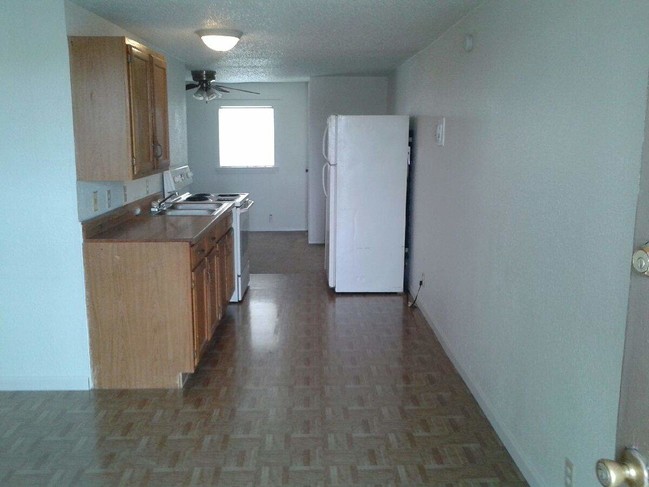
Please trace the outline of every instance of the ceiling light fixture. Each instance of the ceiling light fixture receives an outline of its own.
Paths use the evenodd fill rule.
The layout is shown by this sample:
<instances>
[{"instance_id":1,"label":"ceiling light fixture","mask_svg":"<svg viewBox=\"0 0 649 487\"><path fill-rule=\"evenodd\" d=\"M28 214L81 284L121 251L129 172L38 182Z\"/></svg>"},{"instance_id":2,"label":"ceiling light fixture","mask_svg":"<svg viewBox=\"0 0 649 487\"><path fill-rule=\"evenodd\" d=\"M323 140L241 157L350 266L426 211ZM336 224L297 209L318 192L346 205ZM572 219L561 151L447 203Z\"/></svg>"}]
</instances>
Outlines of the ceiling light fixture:
<instances>
[{"instance_id":1,"label":"ceiling light fixture","mask_svg":"<svg viewBox=\"0 0 649 487\"><path fill-rule=\"evenodd\" d=\"M222 95L215 89L207 84L201 84L193 95L194 98L198 100L208 102L217 98L221 98Z\"/></svg>"},{"instance_id":2,"label":"ceiling light fixture","mask_svg":"<svg viewBox=\"0 0 649 487\"><path fill-rule=\"evenodd\" d=\"M215 51L228 51L234 47L238 42L242 35L242 32L237 30L219 29L202 29L195 32L202 40L206 46Z\"/></svg>"}]
</instances>

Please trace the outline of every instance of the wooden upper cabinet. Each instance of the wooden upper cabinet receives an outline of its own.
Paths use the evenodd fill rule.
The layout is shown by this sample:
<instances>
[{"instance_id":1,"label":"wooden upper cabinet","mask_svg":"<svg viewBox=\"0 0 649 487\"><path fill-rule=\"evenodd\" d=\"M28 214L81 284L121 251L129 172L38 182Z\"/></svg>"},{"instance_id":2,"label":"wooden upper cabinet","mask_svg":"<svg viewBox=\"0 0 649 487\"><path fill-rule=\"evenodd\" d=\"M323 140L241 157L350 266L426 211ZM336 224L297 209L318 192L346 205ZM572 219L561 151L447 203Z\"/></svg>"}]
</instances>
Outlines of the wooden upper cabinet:
<instances>
[{"instance_id":1,"label":"wooden upper cabinet","mask_svg":"<svg viewBox=\"0 0 649 487\"><path fill-rule=\"evenodd\" d=\"M162 171L169 167L168 116L166 74L166 63L163 56L130 39L123 37L69 37L69 43L77 170L77 180L104 181L127 181Z\"/></svg>"}]
</instances>

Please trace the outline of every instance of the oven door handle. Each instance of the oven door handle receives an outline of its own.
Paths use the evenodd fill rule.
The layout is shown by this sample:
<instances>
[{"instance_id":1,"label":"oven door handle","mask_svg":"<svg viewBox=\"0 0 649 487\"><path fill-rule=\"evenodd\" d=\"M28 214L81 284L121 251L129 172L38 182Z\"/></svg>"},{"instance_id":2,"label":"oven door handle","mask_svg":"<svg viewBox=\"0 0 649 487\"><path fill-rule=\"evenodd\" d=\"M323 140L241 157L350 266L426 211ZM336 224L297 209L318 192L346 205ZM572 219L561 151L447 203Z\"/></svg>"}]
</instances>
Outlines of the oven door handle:
<instances>
[{"instance_id":1,"label":"oven door handle","mask_svg":"<svg viewBox=\"0 0 649 487\"><path fill-rule=\"evenodd\" d=\"M241 207L239 211L240 213L244 213L248 212L251 207L253 206L254 202L253 200L249 199L248 202L245 207L243 206Z\"/></svg>"}]
</instances>

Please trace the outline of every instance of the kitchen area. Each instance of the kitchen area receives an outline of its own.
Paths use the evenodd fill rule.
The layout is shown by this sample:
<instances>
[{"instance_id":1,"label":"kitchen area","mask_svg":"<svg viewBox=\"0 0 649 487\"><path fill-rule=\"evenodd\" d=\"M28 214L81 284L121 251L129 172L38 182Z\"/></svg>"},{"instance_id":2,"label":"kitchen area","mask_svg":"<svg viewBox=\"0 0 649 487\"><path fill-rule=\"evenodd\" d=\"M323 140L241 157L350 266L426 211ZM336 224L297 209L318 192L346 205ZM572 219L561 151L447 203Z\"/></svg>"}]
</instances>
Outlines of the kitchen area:
<instances>
[{"instance_id":1,"label":"kitchen area","mask_svg":"<svg viewBox=\"0 0 649 487\"><path fill-rule=\"evenodd\" d=\"M72 104L74 108L78 215L83 227L88 307L88 340L91 359L90 387L181 387L195 369L225 310L218 295L224 291L214 289L218 265L209 263L214 247L228 232L216 235L214 228L231 214L232 226L231 262L234 287L227 300L235 304L243 299L250 279L247 232L309 232L309 244L324 244L324 228L309 229L308 220L325 220L324 197L319 179L322 161L320 150L313 154L309 132L322 133L328 114L343 110L350 113L384 114L387 110L387 79L383 77L319 78L313 82L249 83L240 86L259 95L235 90L205 104L184 89L191 72L175 58L137 41L131 33L71 3L66 3L67 36L71 47ZM275 121L275 166L270 168L219 168L218 163L218 109L222 106L239 106L249 104L273 106ZM114 56L116 42L152 57L151 131L136 135L151 141L151 152L141 148L138 157L150 156L151 163L140 168L126 167L118 159L127 159L129 137L115 119L129 119L128 108L115 100L116 73L129 80L128 66ZM163 266L155 266L151 251L142 254L142 270L157 277L144 278L137 286L126 279L109 301L107 291L99 291L103 278L114 270L108 261L91 270L91 261L101 262L101 254L109 244L117 247L140 244L153 248L174 247L187 248L176 252L188 255L208 237L216 241L204 248L204 269L196 258L181 263L164 249L165 262L176 262L175 275L165 274ZM109 52L112 64L93 62L89 55L74 55L74 47L100 38L105 40L93 57L102 59ZM159 311L156 324L148 331L132 325L144 321L149 310ZM106 334L99 323L120 322L125 328L118 333ZM168 220L163 229L138 225L145 217L153 222ZM87 98L93 99L94 119L88 119ZM167 368L159 357L162 348L170 358ZM174 329L173 321L186 323L183 333ZM172 341L181 345L182 352L170 352ZM130 226L120 228L117 223L132 219ZM159 344L149 353L142 353L152 343ZM120 304L132 298L132 307ZM191 201L203 194L205 201ZM98 361L114 368L98 367ZM89 272L94 272L98 279L90 279ZM194 315L205 324L195 324ZM188 221L204 222L189 225ZM206 296L197 300L197 293Z\"/></svg>"},{"instance_id":2,"label":"kitchen area","mask_svg":"<svg viewBox=\"0 0 649 487\"><path fill-rule=\"evenodd\" d=\"M232 91L209 103L202 102L183 89L190 74L178 61L137 41L129 34L71 3L66 10L68 26L76 150L78 210L83 229L92 388L182 387L197 367L229 304L244 301L250 278L248 232L307 232L308 183L312 174L320 174L321 156L308 157L309 116L318 124L335 108L331 101L339 98L349 111L383 113L387 108L387 85L384 77L355 79L365 83L346 88L335 86L340 96L317 102L318 84L309 92L307 82L247 83L244 91ZM275 119L275 166L268 168L219 168L218 108L251 104L272 106ZM138 72L133 60L150 61L152 77L150 103L141 103L144 115L137 115L132 84ZM114 95L124 79L128 79L130 93L121 102ZM352 103L353 91L369 91L373 100ZM103 28L89 36L85 24ZM324 244L324 236L312 231L316 244ZM310 197L325 200L320 186ZM151 127L142 127L149 106ZM116 120L131 120L126 132ZM116 53L126 46L126 62Z\"/></svg>"},{"instance_id":3,"label":"kitchen area","mask_svg":"<svg viewBox=\"0 0 649 487\"><path fill-rule=\"evenodd\" d=\"M125 35L86 36L68 35L76 155L78 207L82 228L91 376L90 388L97 389L183 388L213 345L220 324L238 312L235 308L246 298L250 277L249 234L251 230L306 230L306 83L261 84L264 97L253 102L272 104L275 116L275 164L273 168L227 169L218 168L218 130L214 118L220 104L242 104L250 96L238 91L212 104L200 103L188 91L180 101L176 96L184 87L173 74L178 62ZM175 116L186 113L186 125L174 126ZM68 22L81 12L70 4ZM106 34L119 33L107 28Z\"/></svg>"},{"instance_id":4,"label":"kitchen area","mask_svg":"<svg viewBox=\"0 0 649 487\"><path fill-rule=\"evenodd\" d=\"M275 115L277 164L271 168L226 169L217 167L218 141L215 116L219 104L246 103L246 95L238 93L209 104L199 102L187 93L188 165L173 165L170 160L171 146L167 127L152 127L152 152L143 151L132 160L150 158L149 167L140 168L134 163L124 172L122 154L136 146L133 129L111 169L106 158L121 130L106 117L108 105L115 107L113 79L88 62L87 53L74 51L115 43L146 52L147 48L127 37L70 37L75 120L79 193L90 197L93 211L101 198L105 206L82 221L93 389L183 387L204 356L229 305L244 300L250 281L249 232L276 230L292 232L306 230L307 161L306 156L306 83L293 83L252 85L263 92L264 98L253 102L272 104ZM400 292L403 288L403 232L405 199L400 208L390 205L400 215L401 229L391 233L397 241L392 261L397 266L389 288L380 290ZM402 116L399 164L405 197L407 119ZM118 184L122 185L125 205L111 204L112 194L120 195ZM152 85L165 93L171 89L161 81ZM168 64L162 56L152 58L165 69ZM146 191L144 196L131 189L138 183ZM368 193L381 194L381 188L369 186ZM163 104L152 108L166 114L168 108ZM156 178L162 178L162 190L157 192ZM89 110L86 101L90 95L95 99ZM112 95L102 105L101 93ZM251 192L231 193L236 189L247 189ZM150 119L165 122L154 113ZM381 274L374 266L373 279ZM80 215L85 207L80 199ZM380 291L375 286L364 290ZM119 184L111 180L123 177Z\"/></svg>"},{"instance_id":5,"label":"kitchen area","mask_svg":"<svg viewBox=\"0 0 649 487\"><path fill-rule=\"evenodd\" d=\"M248 213L254 202L247 193L190 193L185 191L193 183L193 174L187 165L171 168L169 135L167 65L165 56L127 37L115 36L69 36L70 68L77 174L79 181L129 181L152 175L162 176L163 190L82 222L84 237L84 258L90 346L94 388L137 388L182 387L187 375L193 373L223 316L230 301L241 302L248 286L249 268L247 247ZM106 205L110 205L111 189L105 189Z\"/></svg>"},{"instance_id":6,"label":"kitchen area","mask_svg":"<svg viewBox=\"0 0 649 487\"><path fill-rule=\"evenodd\" d=\"M173 126L178 113L184 116L186 104L194 104L214 112L216 104L198 103L174 77L175 61L126 36L69 36L76 146L78 208L84 236L84 256L92 388L181 388L197 367L230 303L240 303L245 297L250 277L248 239L254 202L249 193L231 193L248 187L260 194L262 211L267 212L268 229L304 229L306 174L304 170L305 104L293 105L288 97L306 98L306 83L264 89L274 105L278 124L276 152L282 163L269 170L226 171L214 178L217 154L203 167L199 162L210 156L209 150L196 145L191 169L186 163L189 151L185 125ZM137 54L150 64L152 76L150 103L135 103L138 89L132 86L138 72L132 61ZM283 189L281 185L295 184L292 167L299 159L301 190ZM130 82L121 100L114 95L125 78ZM81 10L70 4L68 23ZM118 53L126 45L128 58L122 59ZM149 130L141 122L149 118L153 123ZM131 125L121 126L116 120L130 120ZM215 127L210 140L217 140ZM122 80L115 78L121 69ZM290 132L292 143L285 141ZM268 198L278 192L280 197Z\"/></svg>"}]
</instances>

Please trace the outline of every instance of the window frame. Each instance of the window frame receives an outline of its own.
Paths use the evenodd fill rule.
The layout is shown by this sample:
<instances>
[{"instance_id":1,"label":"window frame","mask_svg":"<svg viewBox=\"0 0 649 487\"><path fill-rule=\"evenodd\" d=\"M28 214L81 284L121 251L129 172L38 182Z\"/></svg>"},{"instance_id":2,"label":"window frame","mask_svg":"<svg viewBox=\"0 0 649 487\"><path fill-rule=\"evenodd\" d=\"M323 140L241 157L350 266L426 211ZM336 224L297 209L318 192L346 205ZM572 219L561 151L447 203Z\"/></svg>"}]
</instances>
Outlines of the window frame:
<instances>
[{"instance_id":1,"label":"window frame","mask_svg":"<svg viewBox=\"0 0 649 487\"><path fill-rule=\"evenodd\" d=\"M216 172L231 173L266 173L277 172L279 165L277 155L277 121L278 111L277 100L241 99L221 99L216 105L217 109L216 118L216 132L217 142L216 167ZM273 108L273 150L274 166L253 166L243 167L221 166L220 157L220 120L219 113L220 109L227 107L246 107Z\"/></svg>"}]
</instances>

